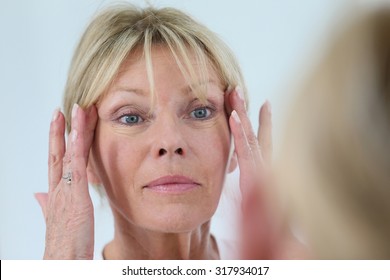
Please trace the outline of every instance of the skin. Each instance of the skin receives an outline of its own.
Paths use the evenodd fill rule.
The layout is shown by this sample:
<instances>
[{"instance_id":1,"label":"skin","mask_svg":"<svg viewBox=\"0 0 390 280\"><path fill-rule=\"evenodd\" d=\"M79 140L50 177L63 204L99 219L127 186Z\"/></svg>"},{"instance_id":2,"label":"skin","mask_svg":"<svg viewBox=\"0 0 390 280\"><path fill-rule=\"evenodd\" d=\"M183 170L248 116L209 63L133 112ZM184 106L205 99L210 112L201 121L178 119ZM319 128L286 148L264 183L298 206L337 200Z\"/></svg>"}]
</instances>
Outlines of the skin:
<instances>
[{"instance_id":1,"label":"skin","mask_svg":"<svg viewBox=\"0 0 390 280\"><path fill-rule=\"evenodd\" d=\"M248 231L264 250L263 258L269 258L274 247L267 245L278 227L266 203L269 196L261 175L266 173L265 162L271 159L271 116L269 103L265 103L260 110L260 124L257 138L250 124L240 88L225 93L212 69L207 85L206 104L196 99L174 61L163 48L156 48L152 51L156 99L152 108L143 58L126 61L119 75L101 102L85 111L75 105L72 114L72 128L67 145L64 139L65 122L63 114L56 110L51 121L49 148L49 192L36 194L46 220L46 236L45 259L89 259L93 257L94 224L92 203L88 190L88 180L105 185L115 219L115 237L106 247L103 255L109 259L216 259L220 257L215 241L209 232L210 220L217 206L226 172L235 170L235 159L229 162L230 132L234 135L235 150L240 168L240 186L243 196L243 214L258 221L260 228L251 226L243 219L244 238ZM160 193L145 187L153 180L166 175L185 175L200 186L180 193ZM62 176L72 170L72 182L69 186ZM252 205L262 204L261 215ZM201 119L195 118L195 113L209 116ZM243 258L252 258L247 251L243 250ZM258 229L262 232L260 240L255 233Z\"/></svg>"},{"instance_id":2,"label":"skin","mask_svg":"<svg viewBox=\"0 0 390 280\"><path fill-rule=\"evenodd\" d=\"M145 60L137 53L123 65L120 74L98 106L99 120L95 133L95 141L92 147L95 174L105 187L114 215L116 225L115 238L105 250L105 255L116 258L209 258L215 254L212 239L207 242L202 241L209 231L209 222L217 207L225 177L230 147L230 135L224 105L224 91L214 72L210 68L210 76L207 84L206 103L201 102L191 90L170 52L163 48L155 48L152 55L156 99L153 108L147 75ZM159 192L145 186L161 176L185 176L196 182L197 186L190 190L178 193ZM133 248L125 254L118 248ZM206 117L196 117L196 114L204 114Z\"/></svg>"},{"instance_id":3,"label":"skin","mask_svg":"<svg viewBox=\"0 0 390 280\"><path fill-rule=\"evenodd\" d=\"M69 140L66 145L64 136L65 130L65 119L62 113L58 109L53 113L53 117L50 125L49 142L49 156L48 160L49 170L49 188L48 193L37 193L35 196L41 207L46 223L46 241L44 259L93 259L94 233L94 224L93 207L88 188L88 183L86 167L88 160L89 148L91 145L96 124L97 119L96 108L92 106L86 113L77 106L73 106L72 117L72 131L69 136ZM71 185L67 184L61 177L72 169L72 181Z\"/></svg>"}]
</instances>

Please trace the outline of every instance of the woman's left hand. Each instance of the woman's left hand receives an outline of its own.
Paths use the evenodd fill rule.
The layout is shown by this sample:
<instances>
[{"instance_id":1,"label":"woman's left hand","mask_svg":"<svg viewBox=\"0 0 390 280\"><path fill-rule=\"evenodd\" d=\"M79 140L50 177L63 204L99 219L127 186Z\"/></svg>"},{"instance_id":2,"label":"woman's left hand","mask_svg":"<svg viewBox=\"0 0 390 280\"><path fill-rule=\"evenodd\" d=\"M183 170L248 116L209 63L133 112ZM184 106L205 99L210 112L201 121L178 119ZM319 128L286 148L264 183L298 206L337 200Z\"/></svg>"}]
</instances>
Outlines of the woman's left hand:
<instances>
[{"instance_id":1,"label":"woman's left hand","mask_svg":"<svg viewBox=\"0 0 390 280\"><path fill-rule=\"evenodd\" d=\"M255 135L248 117L245 103L241 89L237 88L231 92L226 94L225 103L231 112L229 120L230 127L234 138L235 150L240 170L240 188L242 196L242 218L241 222L242 228L242 241L243 243L242 258L247 259L272 259L279 258L279 244L281 244L280 224L281 218L278 212L276 199L271 189L270 178L269 174L272 154L272 132L271 111L270 104L267 102L261 107L259 115L259 123L258 136Z\"/></svg>"}]
</instances>

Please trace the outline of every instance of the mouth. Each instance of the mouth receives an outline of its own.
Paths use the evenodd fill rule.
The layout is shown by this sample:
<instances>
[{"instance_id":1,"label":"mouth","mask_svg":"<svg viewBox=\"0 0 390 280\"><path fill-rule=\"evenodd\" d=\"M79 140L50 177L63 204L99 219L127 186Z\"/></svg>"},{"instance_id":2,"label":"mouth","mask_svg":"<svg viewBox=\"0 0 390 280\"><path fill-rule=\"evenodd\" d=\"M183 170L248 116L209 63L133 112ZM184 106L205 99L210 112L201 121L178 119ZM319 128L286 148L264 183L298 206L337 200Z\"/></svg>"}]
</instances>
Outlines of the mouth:
<instances>
[{"instance_id":1,"label":"mouth","mask_svg":"<svg viewBox=\"0 0 390 280\"><path fill-rule=\"evenodd\" d=\"M200 184L189 178L184 176L178 175L175 175L171 176L167 176L161 177L151 182L145 186L143 187L146 189L161 193L173 194L177 194L186 192L194 189L199 187L201 185Z\"/></svg>"}]
</instances>

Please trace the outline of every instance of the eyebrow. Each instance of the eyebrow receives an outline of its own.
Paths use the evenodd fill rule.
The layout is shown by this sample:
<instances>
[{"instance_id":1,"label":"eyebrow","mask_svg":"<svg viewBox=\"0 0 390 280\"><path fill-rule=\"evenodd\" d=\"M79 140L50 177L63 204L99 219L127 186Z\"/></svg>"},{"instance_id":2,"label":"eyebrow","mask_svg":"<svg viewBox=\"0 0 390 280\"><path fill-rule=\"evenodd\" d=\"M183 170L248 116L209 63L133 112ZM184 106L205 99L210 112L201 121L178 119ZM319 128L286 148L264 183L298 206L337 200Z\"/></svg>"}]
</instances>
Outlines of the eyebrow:
<instances>
[{"instance_id":1,"label":"eyebrow","mask_svg":"<svg viewBox=\"0 0 390 280\"><path fill-rule=\"evenodd\" d=\"M200 87L209 84L213 84L218 87L220 87L220 84L214 80L212 79L210 79L205 82L199 82L186 86L182 89L182 91L189 94L190 93L191 93L193 88Z\"/></svg>"},{"instance_id":2,"label":"eyebrow","mask_svg":"<svg viewBox=\"0 0 390 280\"><path fill-rule=\"evenodd\" d=\"M218 87L221 85L215 81L216 80L211 79L205 82L199 82L189 85L183 87L180 91L188 95L192 93L192 89L198 87L203 86L208 84L212 84ZM134 93L139 96L146 96L148 92L142 89L119 86L113 89L112 92L115 93L121 92Z\"/></svg>"},{"instance_id":3,"label":"eyebrow","mask_svg":"<svg viewBox=\"0 0 390 280\"><path fill-rule=\"evenodd\" d=\"M121 87L122 86L118 87L113 90L112 89L112 93L125 92L131 93L135 93L137 95L141 96L145 96L146 94L146 92L144 90L135 88Z\"/></svg>"}]
</instances>

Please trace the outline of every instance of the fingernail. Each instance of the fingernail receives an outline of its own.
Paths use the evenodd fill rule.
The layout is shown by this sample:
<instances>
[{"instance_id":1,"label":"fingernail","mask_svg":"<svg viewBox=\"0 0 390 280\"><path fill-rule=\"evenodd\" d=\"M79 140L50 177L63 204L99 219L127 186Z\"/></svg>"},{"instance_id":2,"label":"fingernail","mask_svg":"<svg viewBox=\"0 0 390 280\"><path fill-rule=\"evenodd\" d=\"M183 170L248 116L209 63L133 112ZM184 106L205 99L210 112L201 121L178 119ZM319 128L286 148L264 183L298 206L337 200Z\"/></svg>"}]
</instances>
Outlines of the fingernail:
<instances>
[{"instance_id":1,"label":"fingernail","mask_svg":"<svg viewBox=\"0 0 390 280\"><path fill-rule=\"evenodd\" d=\"M236 111L234 109L231 114L233 118L237 123L241 123L240 119Z\"/></svg>"},{"instance_id":2,"label":"fingernail","mask_svg":"<svg viewBox=\"0 0 390 280\"><path fill-rule=\"evenodd\" d=\"M247 108L244 96L243 89L242 91L241 87L237 86L235 89L235 91L236 91L239 98L244 105L245 111Z\"/></svg>"},{"instance_id":3,"label":"fingernail","mask_svg":"<svg viewBox=\"0 0 390 280\"><path fill-rule=\"evenodd\" d=\"M71 136L71 140L74 144L76 142L78 134L77 130L73 129L71 133L72 134Z\"/></svg>"},{"instance_id":4,"label":"fingernail","mask_svg":"<svg viewBox=\"0 0 390 280\"><path fill-rule=\"evenodd\" d=\"M271 113L272 109L271 102L270 104L269 100L265 100L267 101L265 102L268 109L268 112Z\"/></svg>"},{"instance_id":5,"label":"fingernail","mask_svg":"<svg viewBox=\"0 0 390 280\"><path fill-rule=\"evenodd\" d=\"M237 86L235 90L237 93L240 99L245 103L244 95L242 90L241 87Z\"/></svg>"},{"instance_id":6,"label":"fingernail","mask_svg":"<svg viewBox=\"0 0 390 280\"><path fill-rule=\"evenodd\" d=\"M60 109L58 108L56 108L52 115L52 122L53 122L58 119Z\"/></svg>"},{"instance_id":7,"label":"fingernail","mask_svg":"<svg viewBox=\"0 0 390 280\"><path fill-rule=\"evenodd\" d=\"M225 91L225 94L229 95L233 90L232 86L230 84Z\"/></svg>"},{"instance_id":8,"label":"fingernail","mask_svg":"<svg viewBox=\"0 0 390 280\"><path fill-rule=\"evenodd\" d=\"M77 111L79 107L77 103L76 102L73 106L72 111L72 118L75 118L77 114Z\"/></svg>"}]
</instances>

